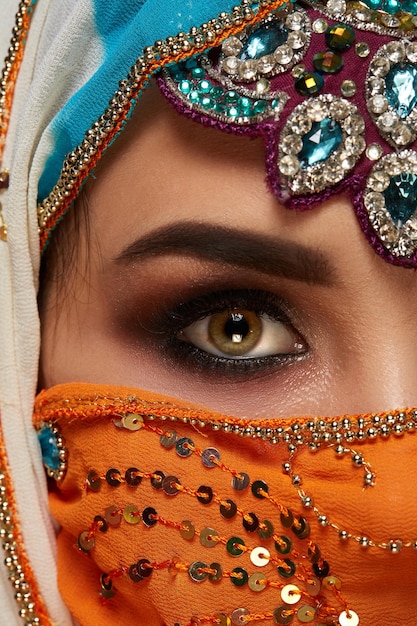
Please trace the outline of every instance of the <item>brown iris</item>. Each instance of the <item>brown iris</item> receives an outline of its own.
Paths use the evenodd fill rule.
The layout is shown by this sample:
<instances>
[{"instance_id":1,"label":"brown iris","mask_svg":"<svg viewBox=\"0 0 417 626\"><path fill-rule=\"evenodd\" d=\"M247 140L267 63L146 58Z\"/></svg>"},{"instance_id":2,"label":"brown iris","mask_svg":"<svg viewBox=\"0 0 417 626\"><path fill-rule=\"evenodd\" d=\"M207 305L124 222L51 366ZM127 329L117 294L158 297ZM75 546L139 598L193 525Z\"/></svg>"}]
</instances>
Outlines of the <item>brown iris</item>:
<instances>
[{"instance_id":1,"label":"brown iris","mask_svg":"<svg viewBox=\"0 0 417 626\"><path fill-rule=\"evenodd\" d=\"M226 354L233 356L241 356L251 351L256 345L261 338L262 330L262 322L259 316L252 311L241 309L233 309L215 313L211 315L208 327L209 337L214 347L218 350Z\"/></svg>"}]
</instances>

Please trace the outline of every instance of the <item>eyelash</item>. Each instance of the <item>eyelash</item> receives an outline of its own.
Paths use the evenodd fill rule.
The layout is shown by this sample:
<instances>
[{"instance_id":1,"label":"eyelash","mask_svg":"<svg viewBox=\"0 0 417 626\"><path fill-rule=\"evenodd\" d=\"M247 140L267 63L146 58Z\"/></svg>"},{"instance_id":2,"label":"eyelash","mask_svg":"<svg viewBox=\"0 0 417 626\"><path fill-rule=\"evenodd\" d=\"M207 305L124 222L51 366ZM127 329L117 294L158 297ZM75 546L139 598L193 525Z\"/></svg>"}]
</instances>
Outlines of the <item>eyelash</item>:
<instances>
[{"instance_id":1,"label":"eyelash","mask_svg":"<svg viewBox=\"0 0 417 626\"><path fill-rule=\"evenodd\" d=\"M209 373L229 373L236 376L241 374L260 373L298 361L306 357L309 348L297 354L273 355L241 359L223 357L208 353L194 345L178 338L179 333L193 323L214 314L228 309L241 308L252 311L259 315L266 315L270 318L291 327L295 335L300 337L301 342L306 345L306 341L292 323L288 303L277 295L264 291L243 289L245 290L232 290L210 293L184 303L180 303L176 308L165 311L158 324L160 331L166 338L163 347L167 355L178 364Z\"/></svg>"}]
</instances>

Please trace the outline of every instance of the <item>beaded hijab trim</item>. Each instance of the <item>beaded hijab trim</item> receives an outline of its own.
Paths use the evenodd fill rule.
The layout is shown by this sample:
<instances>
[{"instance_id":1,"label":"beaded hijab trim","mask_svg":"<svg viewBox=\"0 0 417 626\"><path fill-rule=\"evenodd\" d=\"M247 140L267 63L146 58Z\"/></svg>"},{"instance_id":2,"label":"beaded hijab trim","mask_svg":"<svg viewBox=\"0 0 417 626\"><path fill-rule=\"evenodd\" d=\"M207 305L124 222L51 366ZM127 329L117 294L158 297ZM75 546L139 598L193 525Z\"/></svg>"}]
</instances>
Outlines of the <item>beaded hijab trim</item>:
<instances>
[{"instance_id":1,"label":"beaded hijab trim","mask_svg":"<svg viewBox=\"0 0 417 626\"><path fill-rule=\"evenodd\" d=\"M417 133L417 3L399 0L351 2L340 0L307 1L288 5L269 13L260 23L226 39L218 49L197 56L190 61L165 68L160 81L161 90L178 111L204 124L237 134L258 135L265 139L266 164L269 186L280 202L289 208L305 210L337 193L349 193L361 227L376 252L390 262L407 267L417 267L417 153L414 149Z\"/></svg>"}]
</instances>

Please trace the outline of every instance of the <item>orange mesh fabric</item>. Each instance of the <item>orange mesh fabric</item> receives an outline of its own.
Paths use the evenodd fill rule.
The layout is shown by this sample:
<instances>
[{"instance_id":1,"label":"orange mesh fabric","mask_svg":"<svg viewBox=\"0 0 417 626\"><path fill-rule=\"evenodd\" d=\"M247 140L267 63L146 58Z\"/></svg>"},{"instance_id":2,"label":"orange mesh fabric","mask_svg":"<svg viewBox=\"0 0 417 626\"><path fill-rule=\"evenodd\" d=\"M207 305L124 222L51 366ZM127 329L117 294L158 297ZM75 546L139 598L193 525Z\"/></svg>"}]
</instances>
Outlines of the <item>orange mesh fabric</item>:
<instances>
[{"instance_id":1,"label":"orange mesh fabric","mask_svg":"<svg viewBox=\"0 0 417 626\"><path fill-rule=\"evenodd\" d=\"M61 385L38 395L34 418L37 429L44 422L54 422L62 434L68 453L68 467L64 480L50 491L50 508L62 527L58 540L59 586L69 609L82 626L140 624L149 626L201 624L356 624L356 613L362 625L411 624L413 581L406 573L415 569L416 551L406 545L397 555L393 540L401 539L404 545L417 537L417 518L410 472L417 450L416 435L406 433L347 444L345 454L335 454L336 446L323 445L315 453L302 444L292 460L292 473L328 520L348 532L388 546L363 548L355 539L341 540L337 531L302 504L291 479L281 466L289 459L288 445L260 439L260 429L286 427L295 421L275 420L253 422L225 417L194 406L133 389L87 385ZM375 474L375 486L363 489L363 477L371 469ZM242 428L259 430L245 438ZM358 450L364 462L351 463Z\"/></svg>"}]
</instances>

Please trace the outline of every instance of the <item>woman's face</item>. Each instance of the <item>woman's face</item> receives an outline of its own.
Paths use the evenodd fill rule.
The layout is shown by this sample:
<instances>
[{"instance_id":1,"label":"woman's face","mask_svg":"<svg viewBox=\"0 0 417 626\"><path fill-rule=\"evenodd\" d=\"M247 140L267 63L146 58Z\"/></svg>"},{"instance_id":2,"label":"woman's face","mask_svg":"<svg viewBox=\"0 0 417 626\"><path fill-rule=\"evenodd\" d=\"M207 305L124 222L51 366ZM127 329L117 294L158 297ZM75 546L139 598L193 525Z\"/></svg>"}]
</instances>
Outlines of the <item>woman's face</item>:
<instances>
[{"instance_id":1,"label":"woman's face","mask_svg":"<svg viewBox=\"0 0 417 626\"><path fill-rule=\"evenodd\" d=\"M128 128L112 148L85 189L83 199L88 205L88 222L77 236L76 264L68 268L64 282L47 284L42 311L43 334L41 364L42 386L75 381L129 385L193 401L237 416L275 416L356 413L415 405L417 401L417 278L415 272L388 265L373 252L360 230L349 200L339 195L308 212L289 211L280 206L265 185L263 141L227 135L179 117L152 87L144 96Z\"/></svg>"}]
</instances>

